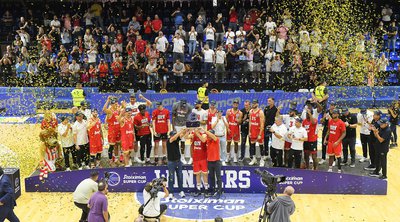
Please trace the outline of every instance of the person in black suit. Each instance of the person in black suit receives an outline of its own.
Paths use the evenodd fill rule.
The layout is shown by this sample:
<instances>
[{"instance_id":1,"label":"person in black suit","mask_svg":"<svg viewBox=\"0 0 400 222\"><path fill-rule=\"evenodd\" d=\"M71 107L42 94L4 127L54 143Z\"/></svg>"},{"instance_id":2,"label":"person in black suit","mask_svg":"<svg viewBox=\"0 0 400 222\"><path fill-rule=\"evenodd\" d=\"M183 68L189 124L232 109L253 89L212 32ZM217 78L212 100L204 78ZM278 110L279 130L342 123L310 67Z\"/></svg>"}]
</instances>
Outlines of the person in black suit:
<instances>
[{"instance_id":1,"label":"person in black suit","mask_svg":"<svg viewBox=\"0 0 400 222\"><path fill-rule=\"evenodd\" d=\"M14 196L14 190L11 185L11 182L8 176L4 175L4 171L0 166L0 221L5 221L5 219L7 219L11 222L19 222L18 218L15 214L13 210L16 205L16 202Z\"/></svg>"}]
</instances>

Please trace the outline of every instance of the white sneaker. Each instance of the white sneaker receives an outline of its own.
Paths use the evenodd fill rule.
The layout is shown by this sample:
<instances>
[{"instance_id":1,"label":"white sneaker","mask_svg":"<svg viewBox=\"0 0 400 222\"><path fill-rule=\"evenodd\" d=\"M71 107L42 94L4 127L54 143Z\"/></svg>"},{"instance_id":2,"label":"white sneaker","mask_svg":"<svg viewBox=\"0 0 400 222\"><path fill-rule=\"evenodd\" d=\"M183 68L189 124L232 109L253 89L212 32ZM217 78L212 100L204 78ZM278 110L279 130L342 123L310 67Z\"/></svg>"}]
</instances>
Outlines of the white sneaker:
<instances>
[{"instance_id":1,"label":"white sneaker","mask_svg":"<svg viewBox=\"0 0 400 222\"><path fill-rule=\"evenodd\" d=\"M181 155L181 161L183 165L186 165L187 163L183 155Z\"/></svg>"},{"instance_id":2,"label":"white sneaker","mask_svg":"<svg viewBox=\"0 0 400 222\"><path fill-rule=\"evenodd\" d=\"M309 164L313 164L313 159L311 157L309 162L311 163Z\"/></svg>"},{"instance_id":3,"label":"white sneaker","mask_svg":"<svg viewBox=\"0 0 400 222\"><path fill-rule=\"evenodd\" d=\"M185 197L185 195L184 191L181 191L179 194L180 197L183 198Z\"/></svg>"},{"instance_id":4,"label":"white sneaker","mask_svg":"<svg viewBox=\"0 0 400 222\"><path fill-rule=\"evenodd\" d=\"M222 166L226 166L226 162L224 161L222 161Z\"/></svg>"},{"instance_id":5,"label":"white sneaker","mask_svg":"<svg viewBox=\"0 0 400 222\"><path fill-rule=\"evenodd\" d=\"M332 165L333 167L336 166L336 161L334 161Z\"/></svg>"},{"instance_id":6,"label":"white sneaker","mask_svg":"<svg viewBox=\"0 0 400 222\"><path fill-rule=\"evenodd\" d=\"M263 156L260 161L260 162L259 166L262 167L264 167L265 163Z\"/></svg>"},{"instance_id":7,"label":"white sneaker","mask_svg":"<svg viewBox=\"0 0 400 222\"><path fill-rule=\"evenodd\" d=\"M78 170L82 170L82 167L79 167Z\"/></svg>"},{"instance_id":8,"label":"white sneaker","mask_svg":"<svg viewBox=\"0 0 400 222\"><path fill-rule=\"evenodd\" d=\"M327 161L323 159L322 159L319 161L319 165L321 165L325 163Z\"/></svg>"},{"instance_id":9,"label":"white sneaker","mask_svg":"<svg viewBox=\"0 0 400 222\"><path fill-rule=\"evenodd\" d=\"M234 155L234 156L233 160L234 158L233 162L236 163L238 162L237 155Z\"/></svg>"},{"instance_id":10,"label":"white sneaker","mask_svg":"<svg viewBox=\"0 0 400 222\"><path fill-rule=\"evenodd\" d=\"M257 161L256 157L253 157L252 161L248 164L251 166L257 163Z\"/></svg>"},{"instance_id":11,"label":"white sneaker","mask_svg":"<svg viewBox=\"0 0 400 222\"><path fill-rule=\"evenodd\" d=\"M129 164L127 165L124 166L126 167L131 167L133 165Z\"/></svg>"},{"instance_id":12,"label":"white sneaker","mask_svg":"<svg viewBox=\"0 0 400 222\"><path fill-rule=\"evenodd\" d=\"M329 171L326 172L332 172L332 169L331 168L327 170Z\"/></svg>"},{"instance_id":13,"label":"white sneaker","mask_svg":"<svg viewBox=\"0 0 400 222\"><path fill-rule=\"evenodd\" d=\"M366 162L370 160L369 159L364 157L363 157L358 161L362 163L362 162Z\"/></svg>"},{"instance_id":14,"label":"white sneaker","mask_svg":"<svg viewBox=\"0 0 400 222\"><path fill-rule=\"evenodd\" d=\"M338 173L342 173L342 170L338 169Z\"/></svg>"},{"instance_id":15,"label":"white sneaker","mask_svg":"<svg viewBox=\"0 0 400 222\"><path fill-rule=\"evenodd\" d=\"M141 164L144 162L142 161L137 157L135 157L134 160L134 162L136 162L140 164Z\"/></svg>"},{"instance_id":16,"label":"white sneaker","mask_svg":"<svg viewBox=\"0 0 400 222\"><path fill-rule=\"evenodd\" d=\"M193 163L193 159L191 158L190 158L187 164L190 165Z\"/></svg>"},{"instance_id":17,"label":"white sneaker","mask_svg":"<svg viewBox=\"0 0 400 222\"><path fill-rule=\"evenodd\" d=\"M173 194L169 194L168 198L170 199L174 199L174 198Z\"/></svg>"},{"instance_id":18,"label":"white sneaker","mask_svg":"<svg viewBox=\"0 0 400 222\"><path fill-rule=\"evenodd\" d=\"M70 168L66 168L65 172L66 171L71 171L71 169Z\"/></svg>"}]
</instances>

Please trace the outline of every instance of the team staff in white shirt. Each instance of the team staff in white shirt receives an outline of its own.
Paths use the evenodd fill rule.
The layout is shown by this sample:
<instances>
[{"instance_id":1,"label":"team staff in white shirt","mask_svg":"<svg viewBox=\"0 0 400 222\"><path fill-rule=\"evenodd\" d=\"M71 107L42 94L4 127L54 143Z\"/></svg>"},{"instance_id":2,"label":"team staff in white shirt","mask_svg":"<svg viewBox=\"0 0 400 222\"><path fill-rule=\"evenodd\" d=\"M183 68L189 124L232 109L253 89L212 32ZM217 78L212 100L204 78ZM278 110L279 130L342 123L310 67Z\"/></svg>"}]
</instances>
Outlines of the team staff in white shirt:
<instances>
[{"instance_id":1,"label":"team staff in white shirt","mask_svg":"<svg viewBox=\"0 0 400 222\"><path fill-rule=\"evenodd\" d=\"M362 162L369 161L368 154L369 151L371 157L371 152L370 147L371 143L370 134L370 130L369 128L371 123L373 119L373 114L372 112L367 110L364 106L360 108L360 113L357 114L357 119L358 125L360 125L361 126L360 131L360 138L362 146L363 153L363 157L358 161Z\"/></svg>"},{"instance_id":2,"label":"team staff in white shirt","mask_svg":"<svg viewBox=\"0 0 400 222\"><path fill-rule=\"evenodd\" d=\"M90 155L89 150L89 144L87 126L87 121L83 119L83 115L80 111L75 114L76 120L72 128L73 130L73 136L75 147L77 151L77 163L79 167L80 171L84 166L86 168L89 164L89 159Z\"/></svg>"},{"instance_id":3,"label":"team staff in white shirt","mask_svg":"<svg viewBox=\"0 0 400 222\"><path fill-rule=\"evenodd\" d=\"M70 121L68 117L61 117L61 123L58 127L58 132L61 144L63 149L66 171L70 171L70 164L69 157L70 159L70 154L72 155L73 163L77 165L76 150L76 149L74 145L74 140L72 131L72 127L70 123Z\"/></svg>"},{"instance_id":4,"label":"team staff in white shirt","mask_svg":"<svg viewBox=\"0 0 400 222\"><path fill-rule=\"evenodd\" d=\"M289 129L288 138L292 140L291 149L289 154L289 158L288 167L292 169L293 163L293 159L295 162L295 168L300 168L302 155L304 141L308 141L308 137L306 129L302 126L302 119L300 118L296 118L295 126Z\"/></svg>"},{"instance_id":5,"label":"team staff in white shirt","mask_svg":"<svg viewBox=\"0 0 400 222\"><path fill-rule=\"evenodd\" d=\"M282 121L282 117L276 117L275 119L275 123L271 126L270 131L272 133L271 148L271 152L270 153L273 164L273 166L278 167L282 167L283 165L283 151L285 142L284 137L287 133L287 129L285 125L284 125Z\"/></svg>"},{"instance_id":6,"label":"team staff in white shirt","mask_svg":"<svg viewBox=\"0 0 400 222\"><path fill-rule=\"evenodd\" d=\"M227 157L226 135L227 128L229 127L226 119L223 115L223 111L221 110L219 110L216 116L212 118L212 123L211 127L215 132L215 137L216 135L219 139L220 145L220 157L223 166L226 166ZM230 155L230 153L227 154Z\"/></svg>"}]
</instances>

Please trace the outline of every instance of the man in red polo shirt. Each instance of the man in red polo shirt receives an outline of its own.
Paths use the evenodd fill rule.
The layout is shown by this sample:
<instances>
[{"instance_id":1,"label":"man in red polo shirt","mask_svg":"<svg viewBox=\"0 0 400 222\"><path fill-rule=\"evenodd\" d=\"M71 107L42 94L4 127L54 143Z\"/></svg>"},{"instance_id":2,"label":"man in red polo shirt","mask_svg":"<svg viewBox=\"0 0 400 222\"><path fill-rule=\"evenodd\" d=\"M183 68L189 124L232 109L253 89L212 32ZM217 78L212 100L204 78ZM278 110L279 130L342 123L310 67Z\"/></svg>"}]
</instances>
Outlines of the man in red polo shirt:
<instances>
[{"instance_id":1,"label":"man in red polo shirt","mask_svg":"<svg viewBox=\"0 0 400 222\"><path fill-rule=\"evenodd\" d=\"M141 35L139 35L138 34L137 39L135 43L135 50L138 55L145 52L146 45L147 43L146 41L142 39Z\"/></svg>"},{"instance_id":2,"label":"man in red polo shirt","mask_svg":"<svg viewBox=\"0 0 400 222\"><path fill-rule=\"evenodd\" d=\"M162 164L167 164L167 157L166 159L167 151L167 144L168 134L170 126L170 114L169 110L165 109L160 101L156 103L157 107L157 109L153 110L152 117L153 122L154 142L155 149L154 151L155 161L156 165L159 161L158 155L159 153L159 143L161 139L162 141Z\"/></svg>"},{"instance_id":3,"label":"man in red polo shirt","mask_svg":"<svg viewBox=\"0 0 400 222\"><path fill-rule=\"evenodd\" d=\"M324 139L324 144L328 146L327 153L329 156L329 167L328 172L332 172L332 165L334 161L334 156L337 159L338 173L341 173L341 163L342 145L342 141L346 135L346 126L344 122L340 119L339 118L339 110L335 108L332 112L332 119L329 120L328 124L328 128L329 132Z\"/></svg>"},{"instance_id":4,"label":"man in red polo shirt","mask_svg":"<svg viewBox=\"0 0 400 222\"><path fill-rule=\"evenodd\" d=\"M317 129L318 119L314 118L313 114L313 110L307 108L306 119L304 119L302 123L303 127L306 129L308 136L307 142L306 140L303 145L304 149L304 157L305 161L306 169L309 169L310 159L310 155L312 156L313 162L313 170L316 170L318 165L317 160L317 149L318 131Z\"/></svg>"},{"instance_id":5,"label":"man in red polo shirt","mask_svg":"<svg viewBox=\"0 0 400 222\"><path fill-rule=\"evenodd\" d=\"M152 23L153 34L154 32L154 38L158 33L160 31L161 31L163 26L161 18L160 20L159 17L157 14L154 17L154 21L153 19L151 23Z\"/></svg>"},{"instance_id":6,"label":"man in red polo shirt","mask_svg":"<svg viewBox=\"0 0 400 222\"><path fill-rule=\"evenodd\" d=\"M199 196L201 193L201 182L204 182L203 186L206 194L209 187L208 181L208 177L207 154L207 149L206 145L207 137L205 133L203 128L200 127L193 130L191 134L186 137L191 140L191 150L193 161L193 173L196 177L197 186L196 184L197 191L194 196Z\"/></svg>"},{"instance_id":7,"label":"man in red polo shirt","mask_svg":"<svg viewBox=\"0 0 400 222\"><path fill-rule=\"evenodd\" d=\"M221 168L220 153L220 145L219 138L215 135L215 131L214 130L210 130L205 132L207 139L206 143L207 145L207 155L208 167L210 178L210 189L212 189L215 197L219 198L222 192ZM218 182L217 183L218 188L216 188L216 183L214 182Z\"/></svg>"},{"instance_id":8,"label":"man in red polo shirt","mask_svg":"<svg viewBox=\"0 0 400 222\"><path fill-rule=\"evenodd\" d=\"M142 104L143 105L139 105L138 110L139 108L139 112L134 118L134 123L135 127L137 130L136 138L140 143L140 155L141 161L144 161L144 154L146 150L146 163L149 164L150 162L150 156L152 147L151 138L152 134L151 133L151 120L150 115L146 110L146 106Z\"/></svg>"}]
</instances>

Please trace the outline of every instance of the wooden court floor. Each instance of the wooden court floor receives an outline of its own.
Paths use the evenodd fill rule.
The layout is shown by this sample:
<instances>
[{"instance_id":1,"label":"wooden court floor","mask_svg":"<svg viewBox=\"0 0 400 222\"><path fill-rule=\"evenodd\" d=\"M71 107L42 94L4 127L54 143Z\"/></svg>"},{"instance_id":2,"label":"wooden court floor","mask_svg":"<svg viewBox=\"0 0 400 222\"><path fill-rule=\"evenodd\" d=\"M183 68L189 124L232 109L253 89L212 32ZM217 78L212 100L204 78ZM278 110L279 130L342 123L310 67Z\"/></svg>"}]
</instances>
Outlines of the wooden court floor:
<instances>
[{"instance_id":1,"label":"wooden court floor","mask_svg":"<svg viewBox=\"0 0 400 222\"><path fill-rule=\"evenodd\" d=\"M400 155L399 148L390 150L388 160L388 196L342 195L307 195L295 194L293 198L296 204L296 211L291 219L295 222L311 221L336 222L356 221L365 222L381 222L385 221L396 222L400 220L398 215L400 211ZM16 213L22 222L74 222L79 220L80 212L72 203L72 193L26 193L22 188L22 195L17 201ZM38 161L39 131L39 125L14 124L0 124L0 142L15 151L19 156L21 160L21 179L29 175L33 170ZM134 193L111 193L108 195L109 201L109 210L112 218L111 221L126 222L132 222L137 215L137 209L139 205L134 197ZM258 212L238 218L224 221L257 221L258 216ZM164 218L162 221L174 222L183 220ZM360 148L357 148L357 152L360 153Z\"/></svg>"}]
</instances>

